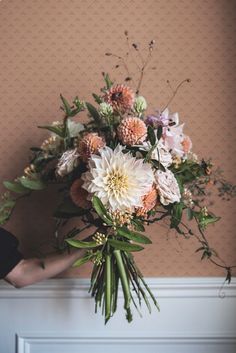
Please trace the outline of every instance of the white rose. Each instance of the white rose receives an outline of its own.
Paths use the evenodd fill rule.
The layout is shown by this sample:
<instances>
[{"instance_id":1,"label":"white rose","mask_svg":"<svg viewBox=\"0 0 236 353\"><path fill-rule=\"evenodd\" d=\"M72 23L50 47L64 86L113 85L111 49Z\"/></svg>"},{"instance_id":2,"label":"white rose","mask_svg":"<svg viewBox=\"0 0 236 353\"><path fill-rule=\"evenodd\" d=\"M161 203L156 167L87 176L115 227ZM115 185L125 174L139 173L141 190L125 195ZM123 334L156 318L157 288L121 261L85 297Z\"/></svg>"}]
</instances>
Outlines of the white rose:
<instances>
[{"instance_id":1,"label":"white rose","mask_svg":"<svg viewBox=\"0 0 236 353\"><path fill-rule=\"evenodd\" d=\"M181 197L179 187L174 175L169 169L164 172L160 170L157 170L155 174L155 178L160 198L160 202L164 205L166 205L171 204L169 203L179 202Z\"/></svg>"},{"instance_id":2,"label":"white rose","mask_svg":"<svg viewBox=\"0 0 236 353\"><path fill-rule=\"evenodd\" d=\"M56 173L60 176L62 177L72 172L74 168L78 166L79 162L79 155L77 149L72 149L74 150L69 150L63 153L63 154L59 160L58 163L56 170Z\"/></svg>"}]
</instances>

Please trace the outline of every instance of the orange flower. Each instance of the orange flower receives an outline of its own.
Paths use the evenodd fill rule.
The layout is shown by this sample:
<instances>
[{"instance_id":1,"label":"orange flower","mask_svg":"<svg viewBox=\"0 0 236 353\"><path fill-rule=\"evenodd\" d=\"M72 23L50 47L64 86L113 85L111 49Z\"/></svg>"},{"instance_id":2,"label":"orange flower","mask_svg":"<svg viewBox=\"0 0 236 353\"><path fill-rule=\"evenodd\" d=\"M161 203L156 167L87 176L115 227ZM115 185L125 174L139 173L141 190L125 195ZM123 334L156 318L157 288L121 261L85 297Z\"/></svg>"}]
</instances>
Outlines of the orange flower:
<instances>
[{"instance_id":1,"label":"orange flower","mask_svg":"<svg viewBox=\"0 0 236 353\"><path fill-rule=\"evenodd\" d=\"M79 207L84 208L86 209L91 207L91 202L87 200L88 192L84 189L82 187L83 181L84 180L78 179L74 181L70 189L70 196L75 205L76 205Z\"/></svg>"},{"instance_id":2,"label":"orange flower","mask_svg":"<svg viewBox=\"0 0 236 353\"><path fill-rule=\"evenodd\" d=\"M103 98L104 98L105 102L109 103L113 108L116 111L124 112L130 110L132 107L134 103L134 94L132 90L128 87L123 85L116 85L116 86L107 91Z\"/></svg>"},{"instance_id":3,"label":"orange flower","mask_svg":"<svg viewBox=\"0 0 236 353\"><path fill-rule=\"evenodd\" d=\"M136 117L128 117L123 119L118 127L117 131L119 140L124 144L127 145L131 145L139 143L141 143L146 139L147 133L147 128L144 122L140 119Z\"/></svg>"},{"instance_id":4,"label":"orange flower","mask_svg":"<svg viewBox=\"0 0 236 353\"><path fill-rule=\"evenodd\" d=\"M90 158L91 154L97 154L100 148L104 147L105 145L105 143L102 137L98 136L98 134L96 133L89 133L83 137L78 143L78 150L79 154L84 162L85 162Z\"/></svg>"},{"instance_id":5,"label":"orange flower","mask_svg":"<svg viewBox=\"0 0 236 353\"><path fill-rule=\"evenodd\" d=\"M155 187L152 187L152 188L147 194L142 197L143 206L136 209L136 212L137 216L141 216L145 217L148 211L152 210L156 205L157 201L157 197L158 195L157 191Z\"/></svg>"},{"instance_id":6,"label":"orange flower","mask_svg":"<svg viewBox=\"0 0 236 353\"><path fill-rule=\"evenodd\" d=\"M189 136L185 135L185 136L181 143L182 145L182 146L184 153L189 153L192 147L192 142Z\"/></svg>"}]
</instances>

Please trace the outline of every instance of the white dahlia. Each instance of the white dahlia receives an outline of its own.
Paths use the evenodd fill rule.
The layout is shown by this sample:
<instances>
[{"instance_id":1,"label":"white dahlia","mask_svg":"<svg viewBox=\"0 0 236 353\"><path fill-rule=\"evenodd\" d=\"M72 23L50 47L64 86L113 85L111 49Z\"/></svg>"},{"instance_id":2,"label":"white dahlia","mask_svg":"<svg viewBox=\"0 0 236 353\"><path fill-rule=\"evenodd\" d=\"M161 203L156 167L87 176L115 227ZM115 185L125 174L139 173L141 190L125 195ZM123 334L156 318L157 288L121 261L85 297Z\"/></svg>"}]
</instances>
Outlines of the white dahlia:
<instances>
[{"instance_id":1,"label":"white dahlia","mask_svg":"<svg viewBox=\"0 0 236 353\"><path fill-rule=\"evenodd\" d=\"M181 196L179 187L176 179L174 175L171 171L167 169L165 172L161 171L162 170L157 170L155 174L156 184L157 189L160 197L160 202L164 205L168 205L168 204L176 202L180 202L180 200Z\"/></svg>"},{"instance_id":2,"label":"white dahlia","mask_svg":"<svg viewBox=\"0 0 236 353\"><path fill-rule=\"evenodd\" d=\"M89 192L91 199L93 194L94 195L98 196L106 207L112 211L119 210L133 209L142 206L142 198L152 187L154 177L152 169L150 165L133 157L130 153L123 153L124 146L119 145L113 150L107 146L100 149L100 155L91 155L88 165L89 171L83 174L82 178L84 181L83 187Z\"/></svg>"}]
</instances>

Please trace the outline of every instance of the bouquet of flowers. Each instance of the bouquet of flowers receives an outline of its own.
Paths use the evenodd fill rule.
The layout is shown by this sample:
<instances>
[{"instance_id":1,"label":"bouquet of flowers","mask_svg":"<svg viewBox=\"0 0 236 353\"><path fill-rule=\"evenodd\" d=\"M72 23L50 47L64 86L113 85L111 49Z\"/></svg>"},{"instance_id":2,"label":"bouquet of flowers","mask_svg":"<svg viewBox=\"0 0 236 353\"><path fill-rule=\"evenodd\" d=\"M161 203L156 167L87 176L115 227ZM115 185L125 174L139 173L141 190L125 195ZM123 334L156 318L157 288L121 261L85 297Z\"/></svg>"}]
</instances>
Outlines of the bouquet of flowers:
<instances>
[{"instance_id":1,"label":"bouquet of flowers","mask_svg":"<svg viewBox=\"0 0 236 353\"><path fill-rule=\"evenodd\" d=\"M142 299L151 311L150 299L159 310L156 299L150 290L135 262L133 254L152 242L144 233L147 226L167 218L170 227L186 238L194 237L199 241L200 245L197 251L216 265L226 269L228 282L230 279L232 266L227 266L209 244L204 232L205 228L219 219L202 204L206 186L211 183L217 186L221 196L232 196L235 192L235 187L225 181L218 171L213 172L211 161L201 160L191 151L192 145L191 138L184 133L184 124L180 123L178 113L170 113L169 104L182 84L190 80L185 80L175 89L169 103L162 109L151 115L146 115L147 101L139 93L143 76L154 47L154 40L148 44L148 56L142 63L137 90L132 90L127 83L133 79L127 75L123 84L114 83L108 74L103 73L105 85L99 94L93 94L96 104L81 101L77 96L71 105L61 94L63 115L63 121L55 121L50 125L38 127L50 131L50 136L38 147L32 147L30 163L24 170L24 174L13 181L5 181L4 185L8 191L3 195L0 207L0 224L8 220L18 199L35 191L45 189L51 184L59 184L62 201L53 212L56 223L56 233L72 218L78 220L77 225L64 235L59 245L60 249L66 249L71 246L85 249L85 253L73 266L80 266L89 261L93 262L90 292L95 299L96 307L102 307L106 323L116 311L118 290L120 283L124 296L124 307L128 322L132 320L131 304L139 310ZM187 214L189 222L195 221L199 232L195 234L182 218L183 213ZM86 122L76 121L74 117L87 110L89 118ZM114 56L125 65L124 58L106 52L106 56ZM84 229L91 230L89 236L81 238ZM139 51L138 45L132 43L133 50Z\"/></svg>"}]
</instances>

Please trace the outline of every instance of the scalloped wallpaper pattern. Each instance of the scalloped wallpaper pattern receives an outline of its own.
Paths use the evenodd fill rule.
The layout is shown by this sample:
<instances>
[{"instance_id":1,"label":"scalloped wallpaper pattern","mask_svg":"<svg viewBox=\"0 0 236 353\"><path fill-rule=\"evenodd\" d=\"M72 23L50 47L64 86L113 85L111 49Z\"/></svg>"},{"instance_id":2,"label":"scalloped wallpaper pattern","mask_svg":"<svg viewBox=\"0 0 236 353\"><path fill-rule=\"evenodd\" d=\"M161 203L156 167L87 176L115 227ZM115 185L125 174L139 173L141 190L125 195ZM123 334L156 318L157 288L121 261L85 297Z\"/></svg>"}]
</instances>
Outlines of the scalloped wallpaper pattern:
<instances>
[{"instance_id":1,"label":"scalloped wallpaper pattern","mask_svg":"<svg viewBox=\"0 0 236 353\"><path fill-rule=\"evenodd\" d=\"M35 127L61 117L59 97L60 92L70 99L76 95L89 101L91 92L98 92L102 84L101 71L111 71L116 62L103 54L108 51L125 54L125 45L124 30L128 30L132 40L144 47L148 41L154 38L157 45L153 57L152 65L157 67L156 71L148 71L145 77L141 92L149 100L149 112L164 106L170 94L166 82L167 78L175 85L187 77L191 78L191 83L183 87L171 105L171 110L179 112L187 133L191 136L195 152L200 156L212 156L216 165L222 165L228 180L235 181L236 167L236 146L234 137L236 125L236 84L236 2L219 0L148 0L144 1L124 0L115 1L95 0L1 0L0 5L0 147L0 157L1 167L0 180L10 179L19 175L27 164L28 150L30 146L40 144L47 134L43 131ZM194 239L186 240L172 232L168 232L164 224L148 229L154 244L136 256L141 269L146 276L212 276L223 275L223 272L206 262L201 262L198 255L194 251L198 245ZM6 227L20 239L21 249L27 256L51 250L47 244L53 241L53 223L50 217L51 207L55 198L55 190L35 194L30 205L26 199L19 203L11 220ZM223 202L216 200L212 207L214 211L222 216L222 221L208 229L208 235L213 247L230 263L236 263L236 233L235 201ZM88 276L90 265L80 269L67 271L64 276ZM125 79L124 72L119 69L112 75L117 81ZM135 71L135 66L131 62L131 69Z\"/></svg>"}]
</instances>

